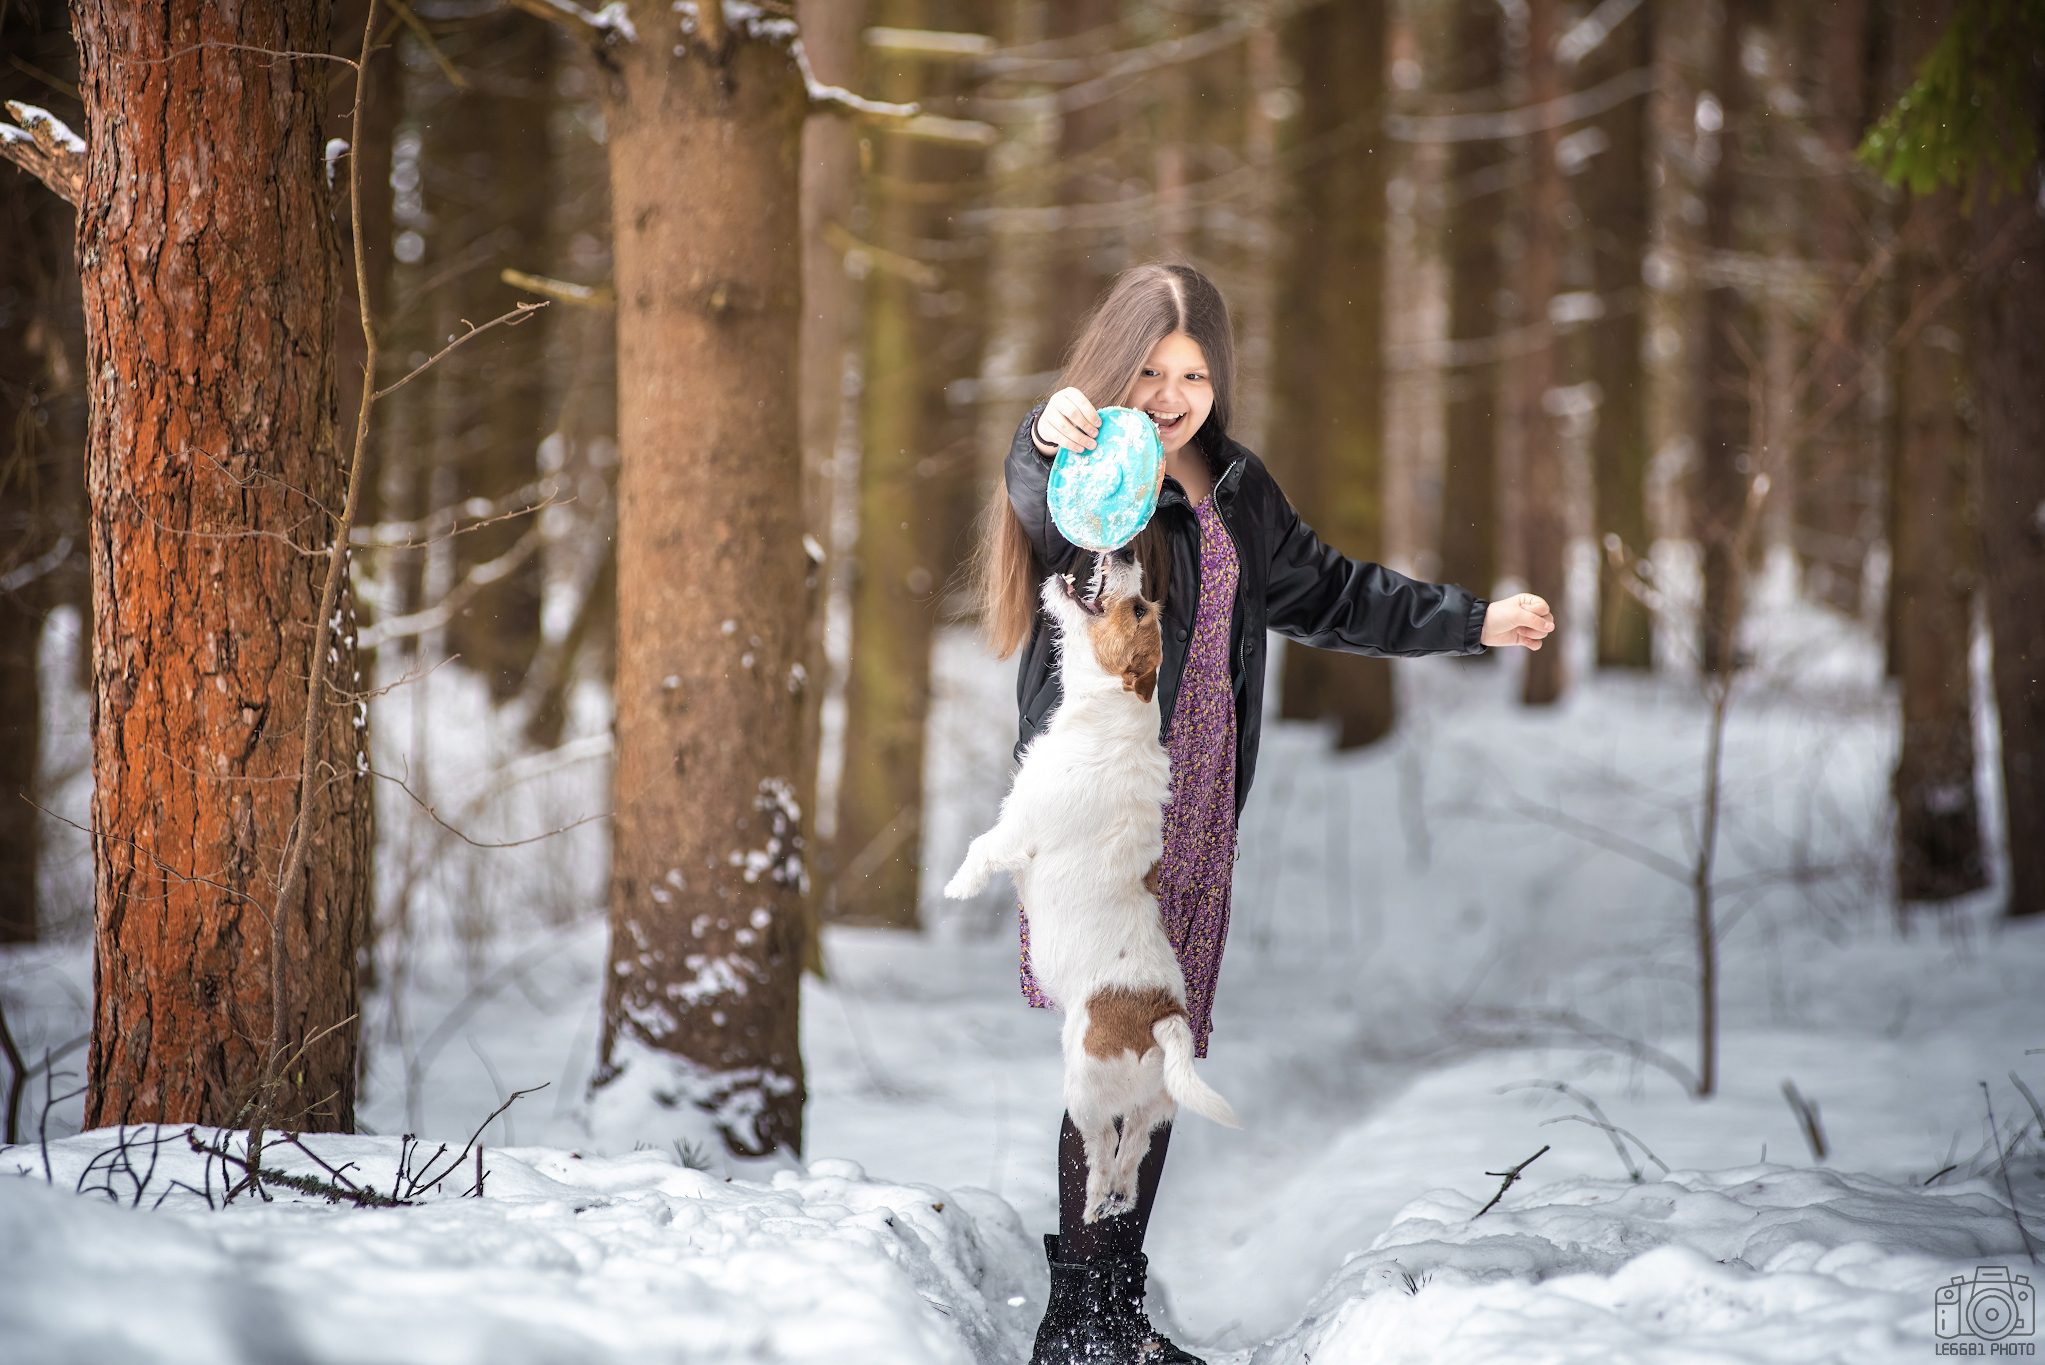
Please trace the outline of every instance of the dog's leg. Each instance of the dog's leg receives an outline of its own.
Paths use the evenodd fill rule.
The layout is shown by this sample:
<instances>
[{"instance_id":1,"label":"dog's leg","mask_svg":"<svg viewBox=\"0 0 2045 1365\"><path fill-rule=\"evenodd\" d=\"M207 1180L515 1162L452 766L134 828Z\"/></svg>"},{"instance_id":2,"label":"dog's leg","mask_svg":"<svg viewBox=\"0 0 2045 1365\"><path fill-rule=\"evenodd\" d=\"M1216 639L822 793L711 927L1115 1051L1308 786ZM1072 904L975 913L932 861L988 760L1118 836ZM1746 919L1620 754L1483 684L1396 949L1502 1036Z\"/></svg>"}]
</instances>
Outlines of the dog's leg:
<instances>
[{"instance_id":1,"label":"dog's leg","mask_svg":"<svg viewBox=\"0 0 2045 1365\"><path fill-rule=\"evenodd\" d=\"M944 888L945 896L954 899L966 899L984 888L994 870L1014 871L1027 861L1021 854L1012 826L1005 820L973 840L960 867Z\"/></svg>"}]
</instances>

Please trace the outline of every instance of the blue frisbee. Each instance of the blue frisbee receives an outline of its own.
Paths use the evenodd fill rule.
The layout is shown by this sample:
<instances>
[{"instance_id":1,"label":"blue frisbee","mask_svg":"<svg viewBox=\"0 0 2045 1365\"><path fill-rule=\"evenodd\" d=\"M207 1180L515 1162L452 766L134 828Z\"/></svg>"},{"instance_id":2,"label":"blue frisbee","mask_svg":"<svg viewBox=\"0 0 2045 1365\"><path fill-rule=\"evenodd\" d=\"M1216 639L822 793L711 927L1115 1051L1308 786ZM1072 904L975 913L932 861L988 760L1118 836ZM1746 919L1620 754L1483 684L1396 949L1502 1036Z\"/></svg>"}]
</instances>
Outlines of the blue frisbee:
<instances>
[{"instance_id":1,"label":"blue frisbee","mask_svg":"<svg viewBox=\"0 0 2045 1365\"><path fill-rule=\"evenodd\" d=\"M1093 451L1059 448L1048 480L1047 501L1055 525L1073 546L1100 553L1121 549L1141 531L1155 511L1164 455L1153 421L1139 411L1120 407L1099 408L1101 424Z\"/></svg>"}]
</instances>

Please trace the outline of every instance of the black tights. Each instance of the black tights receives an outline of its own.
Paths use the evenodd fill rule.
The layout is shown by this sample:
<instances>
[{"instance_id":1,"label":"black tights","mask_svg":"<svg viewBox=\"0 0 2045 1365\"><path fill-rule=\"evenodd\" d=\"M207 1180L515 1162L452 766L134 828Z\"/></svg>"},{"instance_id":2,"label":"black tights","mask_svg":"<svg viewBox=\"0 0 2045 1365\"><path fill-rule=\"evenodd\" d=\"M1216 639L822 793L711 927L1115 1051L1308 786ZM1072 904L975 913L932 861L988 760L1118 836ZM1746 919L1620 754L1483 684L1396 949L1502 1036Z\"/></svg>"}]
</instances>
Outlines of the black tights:
<instances>
[{"instance_id":1,"label":"black tights","mask_svg":"<svg viewBox=\"0 0 2045 1365\"><path fill-rule=\"evenodd\" d=\"M1171 1133L1169 1123L1152 1131L1150 1148L1138 1167L1136 1208L1128 1212L1089 1223L1083 1222L1088 1171L1083 1140L1068 1113L1062 1122L1059 1146L1060 1239L1058 1260L1069 1263L1133 1254L1141 1250L1154 1204Z\"/></svg>"}]
</instances>

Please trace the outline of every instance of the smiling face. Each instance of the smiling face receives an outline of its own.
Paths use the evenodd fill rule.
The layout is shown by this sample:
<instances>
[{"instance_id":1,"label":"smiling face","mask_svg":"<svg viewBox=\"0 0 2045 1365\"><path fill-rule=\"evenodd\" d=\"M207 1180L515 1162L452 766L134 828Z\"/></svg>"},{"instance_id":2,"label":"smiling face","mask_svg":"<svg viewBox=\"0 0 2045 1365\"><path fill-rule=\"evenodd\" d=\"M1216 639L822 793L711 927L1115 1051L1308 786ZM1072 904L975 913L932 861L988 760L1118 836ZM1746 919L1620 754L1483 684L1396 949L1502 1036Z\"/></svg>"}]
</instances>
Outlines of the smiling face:
<instances>
[{"instance_id":1,"label":"smiling face","mask_svg":"<svg viewBox=\"0 0 2045 1365\"><path fill-rule=\"evenodd\" d=\"M1144 412L1154 420L1162 446L1169 455L1185 446L1206 420L1214 405L1214 391L1205 356L1198 342L1182 331L1168 334L1153 347L1121 405Z\"/></svg>"}]
</instances>

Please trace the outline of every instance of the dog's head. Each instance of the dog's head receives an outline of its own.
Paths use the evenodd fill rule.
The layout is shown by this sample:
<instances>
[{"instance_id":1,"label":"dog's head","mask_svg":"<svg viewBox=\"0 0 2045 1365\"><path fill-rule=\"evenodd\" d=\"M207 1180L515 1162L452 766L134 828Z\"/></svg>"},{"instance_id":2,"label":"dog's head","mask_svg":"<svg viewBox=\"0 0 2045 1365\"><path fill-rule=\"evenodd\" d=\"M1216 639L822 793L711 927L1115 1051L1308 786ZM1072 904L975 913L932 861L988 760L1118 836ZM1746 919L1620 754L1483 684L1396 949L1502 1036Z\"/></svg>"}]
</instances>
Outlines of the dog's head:
<instances>
[{"instance_id":1,"label":"dog's head","mask_svg":"<svg viewBox=\"0 0 2045 1365\"><path fill-rule=\"evenodd\" d=\"M1119 679L1124 691L1134 693L1141 702L1151 703L1162 658L1161 607L1141 596L1141 568L1133 563L1110 561L1097 597L1089 597L1090 583L1076 583L1073 575L1053 575L1045 581L1042 601L1061 632L1061 672L1069 676L1076 669Z\"/></svg>"}]
</instances>

